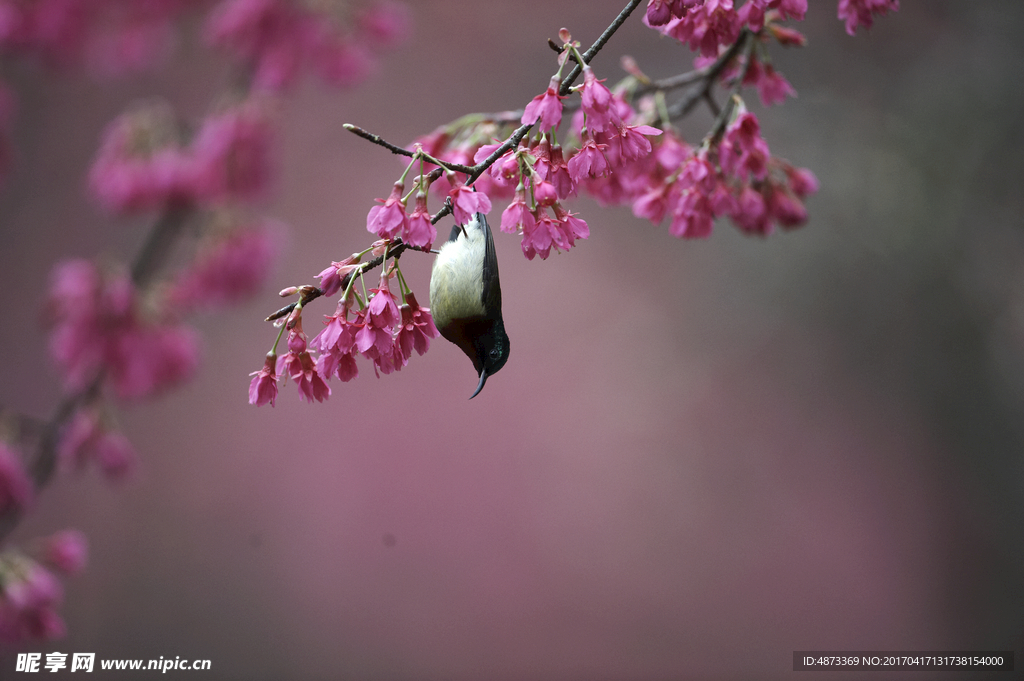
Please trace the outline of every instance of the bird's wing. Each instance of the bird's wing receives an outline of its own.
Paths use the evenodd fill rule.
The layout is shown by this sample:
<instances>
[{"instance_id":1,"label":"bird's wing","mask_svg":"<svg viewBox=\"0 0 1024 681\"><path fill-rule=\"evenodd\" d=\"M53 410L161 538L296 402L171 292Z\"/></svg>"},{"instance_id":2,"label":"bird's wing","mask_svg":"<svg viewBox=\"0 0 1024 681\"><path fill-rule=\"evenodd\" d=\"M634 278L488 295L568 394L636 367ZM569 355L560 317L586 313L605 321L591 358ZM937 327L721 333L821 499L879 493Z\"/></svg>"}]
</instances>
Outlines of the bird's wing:
<instances>
[{"instance_id":1,"label":"bird's wing","mask_svg":"<svg viewBox=\"0 0 1024 681\"><path fill-rule=\"evenodd\" d=\"M482 300L484 307L491 315L500 318L501 314L501 295L496 252L491 230L484 214L476 213L476 219L480 224L485 242L482 276L483 283Z\"/></svg>"}]
</instances>

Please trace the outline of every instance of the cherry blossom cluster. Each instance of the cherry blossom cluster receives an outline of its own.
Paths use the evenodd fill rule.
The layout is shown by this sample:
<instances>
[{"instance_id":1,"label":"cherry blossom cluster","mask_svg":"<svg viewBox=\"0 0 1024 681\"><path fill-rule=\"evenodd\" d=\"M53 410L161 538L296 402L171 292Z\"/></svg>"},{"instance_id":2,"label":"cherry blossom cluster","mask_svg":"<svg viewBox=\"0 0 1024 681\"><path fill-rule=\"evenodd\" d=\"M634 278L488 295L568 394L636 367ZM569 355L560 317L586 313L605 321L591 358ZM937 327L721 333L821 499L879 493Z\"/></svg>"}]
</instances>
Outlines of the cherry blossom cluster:
<instances>
[{"instance_id":1,"label":"cherry blossom cluster","mask_svg":"<svg viewBox=\"0 0 1024 681\"><path fill-rule=\"evenodd\" d=\"M109 125L89 175L89 188L98 201L112 213L121 214L183 206L211 206L233 201L256 200L267 190L271 174L274 127L262 101L252 99L208 115L188 144L181 141L181 126L175 119L172 109L165 103L146 103L124 113Z\"/></svg>"},{"instance_id":2,"label":"cherry blossom cluster","mask_svg":"<svg viewBox=\"0 0 1024 681\"><path fill-rule=\"evenodd\" d=\"M307 70L317 71L329 85L348 86L367 76L378 51L401 40L408 30L405 6L389 0L361 2L291 0L0 0L0 59L34 59L46 68L77 69L94 76L150 66L167 53L179 27L198 27L210 48L233 61L232 79L215 109L198 122L180 120L171 104L152 101L133 106L108 125L86 179L90 196L112 217L148 215L154 224L137 258L130 265L71 258L53 269L45 317L50 329L49 350L62 378L65 396L50 421L43 422L0 408L0 543L32 504L37 489L49 483L54 473L94 467L110 479L122 479L136 466L136 451L119 426L115 404L152 397L181 384L196 372L201 342L188 317L239 303L257 291L271 271L282 229L277 222L254 213L254 204L267 195L276 174L277 98ZM56 611L63 591L53 571L71 574L85 565L85 538L79 533L66 531L23 551L4 543L0 555L0 641L62 636L65 627ZM355 345L383 371L393 370L437 333L409 291L396 315L368 312L373 348L363 347L362 334ZM281 358L281 371L293 377L312 399L322 398L319 385L299 380L308 370L300 318L289 329L289 353ZM15 94L0 80L0 180L8 169L7 137L14 121ZM321 370L341 374L329 362L344 363L339 342L332 352L319 337ZM351 290L348 302L362 301L375 309L389 298L386 281L370 298ZM387 349L381 334L385 328L394 331L394 348ZM408 317L410 329L399 326Z\"/></svg>"},{"instance_id":3,"label":"cherry blossom cluster","mask_svg":"<svg viewBox=\"0 0 1024 681\"><path fill-rule=\"evenodd\" d=\"M0 53L34 57L51 66L64 67L83 66L102 75L110 75L149 67L172 46L175 22L184 11L210 4L210 0L105 0L0 0Z\"/></svg>"},{"instance_id":4,"label":"cherry blossom cluster","mask_svg":"<svg viewBox=\"0 0 1024 681\"><path fill-rule=\"evenodd\" d=\"M523 146L505 152L474 185L480 193L496 198L512 198L502 214L501 231L520 234L524 256L547 258L551 250L569 250L577 239L590 236L585 220L563 207L562 202L582 192L590 195L603 205L631 205L635 214L656 224L671 216L670 233L678 237L708 237L715 218L727 216L746 233L769 234L775 224L789 228L805 223L807 215L802 201L818 187L812 174L770 154L755 115L746 110L739 96L733 96L721 121L722 130L712 132L697 146L688 145L673 125L661 91L632 64L631 75L611 90L587 63L582 67L583 83L570 91L580 95L566 135L567 147L559 146L556 135L563 118L566 97L559 94L561 70L553 76L547 90L527 104L518 122L534 125L535 132ZM698 66L709 73L717 67L718 77L737 90L742 85L756 86L765 105L780 102L795 91L767 60L765 44L773 39L786 45L802 44L802 35L777 23L785 14L771 11L757 15L758 34L730 23L736 30L721 33L734 43L715 46L711 57L698 57ZM443 161L461 164L468 157L479 163L499 147L499 143L484 141L486 134L494 132L495 122L473 123L476 129L440 129L417 142ZM560 64L572 53L582 63L582 58L566 33ZM688 15L710 11L709 4L691 4ZM788 16L803 17L790 6Z\"/></svg>"},{"instance_id":5,"label":"cherry blossom cluster","mask_svg":"<svg viewBox=\"0 0 1024 681\"><path fill-rule=\"evenodd\" d=\"M303 70L310 69L318 73L326 82L339 85L352 85L364 79L373 67L375 51L395 45L408 33L408 19L406 7L400 3L385 1L366 6L354 14L349 3L339 0L316 2L297 2L293 0L223 0L211 13L205 27L205 35L210 43L248 65L253 75L253 86L258 90L280 91L294 83Z\"/></svg>"},{"instance_id":6,"label":"cherry blossom cluster","mask_svg":"<svg viewBox=\"0 0 1024 681\"><path fill-rule=\"evenodd\" d=\"M715 55L721 46L733 43L744 25L759 32L768 12L774 10L783 18L803 20L808 6L807 0L747 0L737 9L734 0L648 0L644 23L689 44L690 48L706 56ZM854 35L857 27L871 28L874 16L899 10L899 0L839 0L837 16L844 21L848 34Z\"/></svg>"},{"instance_id":7,"label":"cherry blossom cluster","mask_svg":"<svg viewBox=\"0 0 1024 681\"><path fill-rule=\"evenodd\" d=\"M315 70L328 85L351 86L365 79L372 71L378 54L402 41L410 29L406 6L393 0L357 3L340 0L73 0L0 0L0 57L31 58L55 69L82 69L102 77L148 69L168 55L175 43L177 27L190 15L202 13L202 32L207 44L235 61L250 77L252 91L278 93L298 80L304 71ZM0 80L0 182L7 168L7 144L14 98ZM189 182L177 176L185 170L168 168L178 163L174 153L165 153L158 163L170 174L163 182ZM117 145L130 145L129 152L145 152L145 140L110 141L110 153L115 156L126 152ZM215 138L226 134L213 128L205 133Z\"/></svg>"},{"instance_id":8,"label":"cherry blossom cluster","mask_svg":"<svg viewBox=\"0 0 1024 681\"><path fill-rule=\"evenodd\" d=\"M376 375L392 373L407 365L414 351L421 356L428 350L431 339L439 336L428 308L421 307L403 277L396 258L388 254L389 241L378 241L366 252L354 254L340 262L334 262L320 274L322 295L334 296L345 287L334 314L323 318L323 329L310 341L302 327L302 304L296 305L283 322L273 349L267 355L263 369L254 373L250 383L249 402L256 405L274 404L278 390L278 377L291 378L303 400L322 402L332 393L326 381L336 377L345 383L358 376L357 354L370 361ZM377 256L383 264L378 286L366 291L362 276L369 263L360 260L367 252ZM282 291L282 296L307 295L313 287L291 287ZM277 345L286 330L288 352L279 357L276 352ZM398 296L391 289L396 279L399 287ZM356 280L361 282L362 296L355 286Z\"/></svg>"},{"instance_id":9,"label":"cherry blossom cluster","mask_svg":"<svg viewBox=\"0 0 1024 681\"><path fill-rule=\"evenodd\" d=\"M0 553L0 641L19 642L37 639L52 639L65 635L65 625L57 610L63 598L63 587L55 574L72 575L83 570L87 556L87 543L83 534L74 530L66 530L37 541L32 550L27 552L11 548Z\"/></svg>"},{"instance_id":10,"label":"cherry blossom cluster","mask_svg":"<svg viewBox=\"0 0 1024 681\"><path fill-rule=\"evenodd\" d=\"M748 110L740 94L742 87L755 87L764 106L775 105L796 94L791 84L771 65L768 45L804 46L804 35L780 22L805 19L807 0L748 0L737 8L732 0L648 0L643 23L697 51L694 72L654 83L628 58L622 62L630 76L610 88L599 78L567 30L559 31L558 68L546 88L520 111L489 115L471 114L418 139L404 151L353 125L346 128L411 160L386 199L380 197L367 214L366 229L379 239L375 251L391 247L429 250L437 236L434 223L449 212L462 225L476 212L489 213L493 199L510 200L501 213L500 230L520 236L521 250L528 259L547 259L552 251L566 251L591 234L587 223L564 203L583 192L604 205L631 205L634 214L657 224L669 217L669 232L678 238L707 238L716 218L727 217L746 234L768 235L777 225L787 229L806 223L805 199L819 189L814 174L771 154L756 115ZM250 403L274 404L278 375L292 376L304 400L321 401L331 394L325 380L333 375L346 382L357 376L356 353L372 361L376 373L390 373L405 365L410 353L400 345L404 334L420 339L425 351L428 339L437 335L426 308L418 308L404 284L401 320L384 276L372 297L353 298L351 283L369 267L357 254L320 272L321 286L290 287L281 294L300 294L300 301L272 314L288 332L288 354L279 359L273 349L250 383ZM345 287L335 315L325 317L324 330L308 343L300 325L303 306L320 295L332 296ZM899 8L895 0L841 0L838 11L852 35L858 25L870 27L873 15ZM695 145L688 144L674 124L703 99L717 116L713 128ZM716 81L731 89L726 105L720 109L709 92ZM668 105L667 94L682 84L696 89L674 105ZM443 208L431 215L426 203L431 192L444 200ZM565 73L579 67L582 83L573 87ZM406 192L406 177L417 164L420 172Z\"/></svg>"}]
</instances>

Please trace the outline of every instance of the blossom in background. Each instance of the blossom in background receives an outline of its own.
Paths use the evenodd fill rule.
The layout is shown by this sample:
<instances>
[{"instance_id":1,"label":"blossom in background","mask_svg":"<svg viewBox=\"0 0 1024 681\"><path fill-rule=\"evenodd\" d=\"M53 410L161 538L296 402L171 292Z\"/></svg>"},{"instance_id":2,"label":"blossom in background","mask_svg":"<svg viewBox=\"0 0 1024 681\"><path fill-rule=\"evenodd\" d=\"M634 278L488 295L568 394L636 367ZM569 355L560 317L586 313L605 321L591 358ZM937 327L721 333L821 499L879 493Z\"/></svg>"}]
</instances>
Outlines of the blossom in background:
<instances>
[{"instance_id":1,"label":"blossom in background","mask_svg":"<svg viewBox=\"0 0 1024 681\"><path fill-rule=\"evenodd\" d=\"M62 637L66 630L64 623L56 609L63 600L63 587L50 571L31 559L12 549L0 554L0 640L15 643L31 640L50 640Z\"/></svg>"},{"instance_id":2,"label":"blossom in background","mask_svg":"<svg viewBox=\"0 0 1024 681\"><path fill-rule=\"evenodd\" d=\"M76 530L63 530L43 539L39 552L40 560L68 576L80 573L84 568L88 558L88 543L84 534Z\"/></svg>"},{"instance_id":3,"label":"blossom in background","mask_svg":"<svg viewBox=\"0 0 1024 681\"><path fill-rule=\"evenodd\" d=\"M846 31L851 36L855 35L858 26L863 26L866 30L872 27L875 15L884 15L891 11L899 11L899 0L839 0L837 14L839 19L844 21Z\"/></svg>"},{"instance_id":4,"label":"blossom in background","mask_svg":"<svg viewBox=\"0 0 1024 681\"><path fill-rule=\"evenodd\" d=\"M220 0L206 19L204 30L207 41L246 65L252 71L254 87L258 90L279 91L294 85L304 68L317 71L326 82L346 87L365 78L373 66L375 51L392 47L408 33L408 14L404 5L394 2L382 2L369 5L359 12L351 25L344 24L329 11L318 11L315 4L281 0Z\"/></svg>"},{"instance_id":5,"label":"blossom in background","mask_svg":"<svg viewBox=\"0 0 1024 681\"><path fill-rule=\"evenodd\" d=\"M180 382L191 375L198 363L199 348L196 333L191 328L171 319L143 319L137 308L137 293L129 278L123 274L106 277L91 263L82 259L58 263L53 272L49 299L50 351L62 372L66 388L70 390L82 390L102 372L121 399L136 399L154 394Z\"/></svg>"},{"instance_id":6,"label":"blossom in background","mask_svg":"<svg viewBox=\"0 0 1024 681\"><path fill-rule=\"evenodd\" d=\"M58 446L58 457L63 467L79 469L93 461L109 479L118 480L125 478L134 470L137 460L137 455L133 446L124 434L114 429L101 411L95 408L84 408L77 411L61 434Z\"/></svg>"},{"instance_id":7,"label":"blossom in background","mask_svg":"<svg viewBox=\"0 0 1024 681\"><path fill-rule=\"evenodd\" d=\"M182 147L176 117L168 105L161 103L148 103L136 107L115 119L105 130L101 144L88 174L88 185L91 192L101 205L112 213L121 214L187 204L195 198L195 188L192 165L186 150Z\"/></svg>"},{"instance_id":8,"label":"blossom in background","mask_svg":"<svg viewBox=\"0 0 1024 681\"><path fill-rule=\"evenodd\" d=\"M269 186L272 173L273 128L264 108L257 101L250 101L210 115L205 119L188 148L189 177L192 193L196 199L213 203L228 201L251 201L262 197Z\"/></svg>"},{"instance_id":9,"label":"blossom in background","mask_svg":"<svg viewBox=\"0 0 1024 681\"><path fill-rule=\"evenodd\" d=\"M204 5L207 0L109 0L86 2L63 0L3 0L0 4L0 51L37 58L49 66L68 69L80 67L102 77L143 70L151 66L167 53L173 41L174 24L186 10Z\"/></svg>"},{"instance_id":10,"label":"blossom in background","mask_svg":"<svg viewBox=\"0 0 1024 681\"><path fill-rule=\"evenodd\" d=\"M168 300L172 307L180 312L184 312L196 309L212 309L237 303L256 293L264 283L271 271L272 264L279 250L277 233L281 228L275 223L265 221L255 226L237 228L202 248L193 262L177 274L168 291Z\"/></svg>"}]
</instances>

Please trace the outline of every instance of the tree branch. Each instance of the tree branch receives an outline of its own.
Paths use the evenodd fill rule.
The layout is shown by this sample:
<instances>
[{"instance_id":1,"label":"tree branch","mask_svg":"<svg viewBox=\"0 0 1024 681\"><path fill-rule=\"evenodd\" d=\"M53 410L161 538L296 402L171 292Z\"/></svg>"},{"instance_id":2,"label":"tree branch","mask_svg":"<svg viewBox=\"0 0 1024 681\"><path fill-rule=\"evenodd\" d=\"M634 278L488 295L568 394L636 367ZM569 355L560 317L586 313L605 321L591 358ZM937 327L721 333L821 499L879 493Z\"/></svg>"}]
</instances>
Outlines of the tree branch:
<instances>
[{"instance_id":1,"label":"tree branch","mask_svg":"<svg viewBox=\"0 0 1024 681\"><path fill-rule=\"evenodd\" d=\"M621 26L640 3L643 0L630 0L630 1L597 40L582 56L585 62L589 64L595 56ZM577 64L569 74L563 78L558 94L566 95L575 80L582 72L582 66Z\"/></svg>"}]
</instances>

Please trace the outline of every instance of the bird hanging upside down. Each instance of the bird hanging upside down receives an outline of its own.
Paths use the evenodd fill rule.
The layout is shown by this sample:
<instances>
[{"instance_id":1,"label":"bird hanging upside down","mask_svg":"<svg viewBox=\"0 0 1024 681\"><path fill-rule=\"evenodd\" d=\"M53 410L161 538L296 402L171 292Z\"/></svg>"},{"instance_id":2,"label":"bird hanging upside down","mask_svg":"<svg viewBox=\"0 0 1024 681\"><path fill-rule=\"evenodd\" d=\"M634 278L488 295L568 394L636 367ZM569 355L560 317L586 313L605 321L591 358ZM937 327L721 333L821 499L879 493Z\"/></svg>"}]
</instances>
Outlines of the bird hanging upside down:
<instances>
[{"instance_id":1,"label":"bird hanging upside down","mask_svg":"<svg viewBox=\"0 0 1024 681\"><path fill-rule=\"evenodd\" d=\"M441 248L433 264L430 286L430 306L435 325L443 337L460 347L472 361L479 376L479 383L471 399L481 392L488 376L498 372L507 360L509 352L509 340L504 327L501 309L501 294L496 255L492 234L484 213L476 213L467 225L454 225L448 240Z\"/></svg>"}]
</instances>

